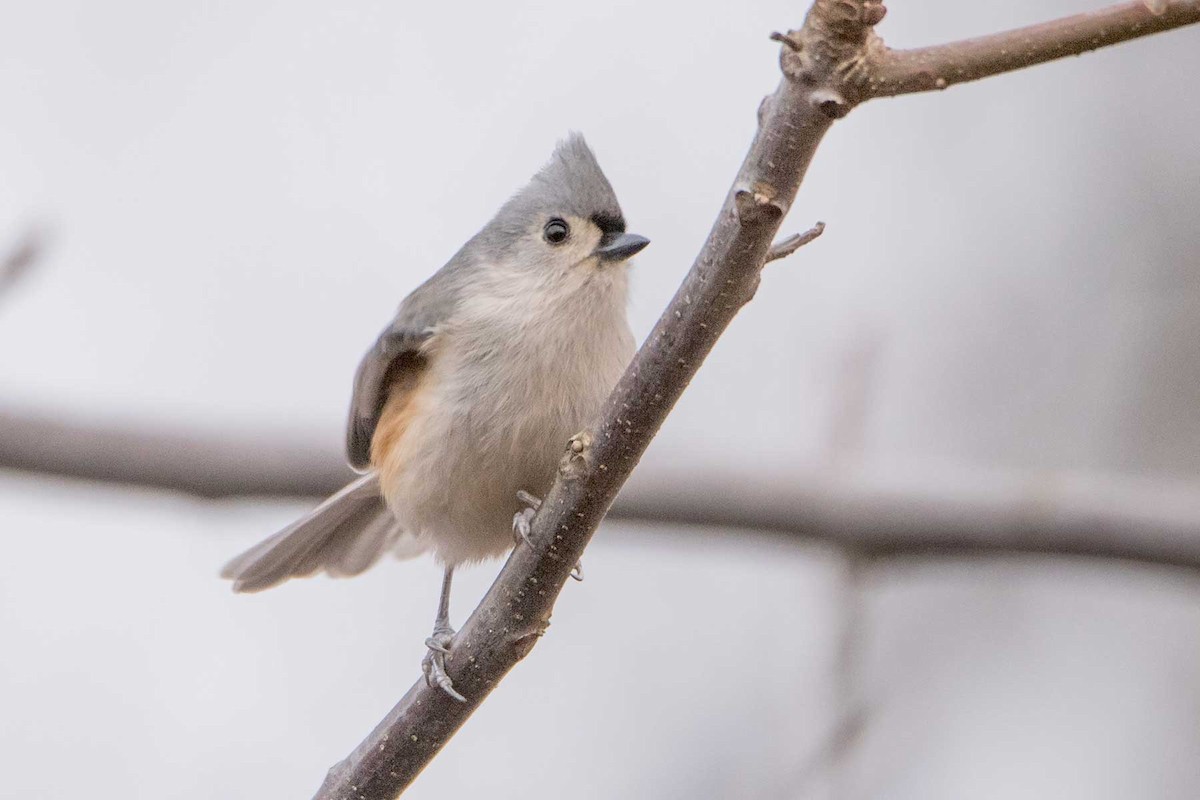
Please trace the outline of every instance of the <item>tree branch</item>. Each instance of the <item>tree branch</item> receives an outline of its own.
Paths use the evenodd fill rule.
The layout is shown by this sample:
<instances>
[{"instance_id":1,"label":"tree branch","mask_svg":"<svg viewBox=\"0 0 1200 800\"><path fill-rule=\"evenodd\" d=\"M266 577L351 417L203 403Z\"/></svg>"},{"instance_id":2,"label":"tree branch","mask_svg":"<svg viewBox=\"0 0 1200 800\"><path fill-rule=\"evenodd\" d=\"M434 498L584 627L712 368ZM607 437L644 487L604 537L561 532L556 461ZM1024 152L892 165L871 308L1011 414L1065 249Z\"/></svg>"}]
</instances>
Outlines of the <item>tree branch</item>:
<instances>
[{"instance_id":1,"label":"tree branch","mask_svg":"<svg viewBox=\"0 0 1200 800\"><path fill-rule=\"evenodd\" d=\"M1149 0L1008 33L922 50L890 51L872 31L885 12L879 0L816 0L801 29L780 36L783 81L759 109L759 129L710 234L677 293L608 400L599 421L573 438L560 466L559 475L533 523L532 547L518 546L455 640L447 668L456 686L468 699L461 705L420 680L348 758L331 769L317 800L392 798L408 786L509 670L528 653L548 626L555 599L599 523L674 404L737 311L753 297L772 241L824 134L832 124L865 99L938 88L1039 63L1200 20L1200 0ZM956 532L940 539L918 518L906 529L891 508L887 519L859 525L861 552L886 552L887 530L898 528L937 551L951 550L965 540ZM1097 525L1084 519L1068 538L1082 551L1097 533ZM1002 525L992 530L997 540L1037 549L1036 535L1021 537ZM1122 554L1124 525L1102 540L1110 553Z\"/></svg>"},{"instance_id":2,"label":"tree branch","mask_svg":"<svg viewBox=\"0 0 1200 800\"><path fill-rule=\"evenodd\" d=\"M1200 22L1200 0L1140 0L1009 31L938 46L904 50L890 50L877 39L869 47L865 93L872 98L943 89L953 85L1020 69L1068 56L1077 55L1111 45L1190 24Z\"/></svg>"},{"instance_id":3,"label":"tree branch","mask_svg":"<svg viewBox=\"0 0 1200 800\"><path fill-rule=\"evenodd\" d=\"M622 513L632 518L675 523L690 516L694 523L768 531L835 545L867 558L1023 554L1116 559L1200 571L1200 491L1194 481L1175 481L1054 471L1014 472L926 464L830 477L814 473L803 480L759 478L749 482L736 473L681 475L639 473L639 479L620 498Z\"/></svg>"},{"instance_id":4,"label":"tree branch","mask_svg":"<svg viewBox=\"0 0 1200 800\"><path fill-rule=\"evenodd\" d=\"M101 424L42 413L0 410L0 467L78 479L177 491L207 498L270 496L311 498L331 495L355 476L333 447L326 449L306 443L302 438L284 431L238 430L210 431L181 429L145 423L134 426L115 423Z\"/></svg>"},{"instance_id":5,"label":"tree branch","mask_svg":"<svg viewBox=\"0 0 1200 800\"><path fill-rule=\"evenodd\" d=\"M795 196L802 177L832 120L811 101L811 90L785 79L762 110L762 124L713 228L685 280L613 392L595 426L575 436L559 468L559 474L533 523L532 547L520 546L513 552L489 592L463 626L453 644L447 672L468 702L459 703L420 680L347 759L332 768L316 798L392 798L405 789L511 668L527 654L548 626L555 599L619 490L680 395L737 311L753 297L770 243Z\"/></svg>"},{"instance_id":6,"label":"tree branch","mask_svg":"<svg viewBox=\"0 0 1200 800\"><path fill-rule=\"evenodd\" d=\"M830 124L868 96L862 86L872 84L870 54L881 50L872 29L885 12L878 0L816 0L801 30L790 32L780 57L785 79L759 109L759 129L713 228L685 280L607 402L598 423L573 438L555 482L533 523L532 547L518 546L454 642L448 672L468 702L459 704L420 680L354 752L331 770L316 800L392 798L405 789L510 669L528 653L547 627L556 597L606 511L678 398L737 311L753 296L774 235L791 206L808 165Z\"/></svg>"},{"instance_id":7,"label":"tree branch","mask_svg":"<svg viewBox=\"0 0 1200 800\"><path fill-rule=\"evenodd\" d=\"M612 517L677 525L752 529L844 547L867 556L939 554L1031 553L1121 559L1200 571L1200 492L1193 483L1053 472L1027 474L917 465L881 473L839 470L835 479L818 472L799 478L744 480L744 475L670 469L639 471L637 480L623 488L610 513ZM206 498L277 496L318 499L333 493L353 477L334 446L324 448L282 431L172 431L165 428L102 426L10 411L0 413L0 467L74 478L178 491Z\"/></svg>"}]
</instances>

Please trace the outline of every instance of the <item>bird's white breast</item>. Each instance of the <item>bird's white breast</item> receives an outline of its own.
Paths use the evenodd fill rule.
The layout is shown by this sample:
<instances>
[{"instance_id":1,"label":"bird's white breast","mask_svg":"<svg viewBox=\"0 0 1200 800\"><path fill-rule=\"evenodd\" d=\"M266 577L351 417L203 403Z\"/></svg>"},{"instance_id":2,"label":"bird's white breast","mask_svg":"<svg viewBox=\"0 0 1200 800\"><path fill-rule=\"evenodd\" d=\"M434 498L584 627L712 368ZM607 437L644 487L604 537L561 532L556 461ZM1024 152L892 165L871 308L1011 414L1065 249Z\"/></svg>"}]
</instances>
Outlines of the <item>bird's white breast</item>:
<instances>
[{"instance_id":1,"label":"bird's white breast","mask_svg":"<svg viewBox=\"0 0 1200 800\"><path fill-rule=\"evenodd\" d=\"M388 459L395 460L391 483L382 487L389 505L406 528L423 539L447 564L478 560L504 552L512 544L511 517L519 508L516 492L522 489L540 496L548 489L568 440L594 418L633 354L633 340L626 321L627 278L624 265L601 269L581 264L572 273L539 275L499 269L489 270L452 317L437 333L411 425Z\"/></svg>"}]
</instances>

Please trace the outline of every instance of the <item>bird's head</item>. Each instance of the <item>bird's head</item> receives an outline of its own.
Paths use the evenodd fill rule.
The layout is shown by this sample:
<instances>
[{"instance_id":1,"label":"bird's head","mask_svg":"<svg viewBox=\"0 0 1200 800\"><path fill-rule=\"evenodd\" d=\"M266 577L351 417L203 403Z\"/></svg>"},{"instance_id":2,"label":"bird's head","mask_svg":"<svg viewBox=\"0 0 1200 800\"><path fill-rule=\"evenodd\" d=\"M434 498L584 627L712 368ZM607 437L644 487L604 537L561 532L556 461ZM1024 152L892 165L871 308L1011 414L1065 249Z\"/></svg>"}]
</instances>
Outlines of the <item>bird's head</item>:
<instances>
[{"instance_id":1,"label":"bird's head","mask_svg":"<svg viewBox=\"0 0 1200 800\"><path fill-rule=\"evenodd\" d=\"M582 136L573 132L557 146L549 162L503 206L496 216L480 234L480 243L485 250L511 265L519 264L521 268L553 274L566 274L581 270L602 270L620 266L650 243L647 238L627 232L624 217L612 188Z\"/></svg>"}]
</instances>

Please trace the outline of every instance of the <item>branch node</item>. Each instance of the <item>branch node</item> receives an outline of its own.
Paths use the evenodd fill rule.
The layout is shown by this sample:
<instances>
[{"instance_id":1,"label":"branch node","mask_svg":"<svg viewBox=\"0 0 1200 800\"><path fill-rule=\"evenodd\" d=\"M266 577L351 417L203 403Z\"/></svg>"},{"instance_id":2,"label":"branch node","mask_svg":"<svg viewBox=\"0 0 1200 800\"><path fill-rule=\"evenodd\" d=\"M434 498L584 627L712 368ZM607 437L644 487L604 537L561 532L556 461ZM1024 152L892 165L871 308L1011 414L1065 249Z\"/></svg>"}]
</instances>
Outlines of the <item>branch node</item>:
<instances>
[{"instance_id":1,"label":"branch node","mask_svg":"<svg viewBox=\"0 0 1200 800\"><path fill-rule=\"evenodd\" d=\"M777 242L770 247L766 256L764 263L784 258L794 253L800 248L821 236L825 229L825 222L819 221L807 231L789 236Z\"/></svg>"},{"instance_id":2,"label":"branch node","mask_svg":"<svg viewBox=\"0 0 1200 800\"><path fill-rule=\"evenodd\" d=\"M759 125L761 126L765 117L771 101L772 95L765 95L757 108L757 120Z\"/></svg>"},{"instance_id":3,"label":"branch node","mask_svg":"<svg viewBox=\"0 0 1200 800\"><path fill-rule=\"evenodd\" d=\"M869 29L880 22L886 14L886 9L881 0L816 0L810 14L816 16L812 21L834 34L852 42L862 42Z\"/></svg>"},{"instance_id":4,"label":"branch node","mask_svg":"<svg viewBox=\"0 0 1200 800\"><path fill-rule=\"evenodd\" d=\"M862 8L862 20L863 24L873 27L881 22L886 15L887 9L882 2L866 2Z\"/></svg>"},{"instance_id":5,"label":"branch node","mask_svg":"<svg viewBox=\"0 0 1200 800\"><path fill-rule=\"evenodd\" d=\"M516 637L512 642L512 644L517 660L522 660L530 653L537 642L545 634L545 627L541 627L531 632Z\"/></svg>"},{"instance_id":6,"label":"branch node","mask_svg":"<svg viewBox=\"0 0 1200 800\"><path fill-rule=\"evenodd\" d=\"M826 116L832 119L839 119L845 117L851 109L851 105L841 93L828 88L820 88L813 91L810 96L810 102Z\"/></svg>"},{"instance_id":7,"label":"branch node","mask_svg":"<svg viewBox=\"0 0 1200 800\"><path fill-rule=\"evenodd\" d=\"M578 433L569 440L568 448L559 465L559 472L564 479L575 480L582 478L589 470L593 438L590 432L585 430Z\"/></svg>"},{"instance_id":8,"label":"branch node","mask_svg":"<svg viewBox=\"0 0 1200 800\"><path fill-rule=\"evenodd\" d=\"M752 190L740 189L735 192L735 206L739 220L743 223L752 225L782 218L786 209L776 200L777 192L776 187L759 181Z\"/></svg>"}]
</instances>

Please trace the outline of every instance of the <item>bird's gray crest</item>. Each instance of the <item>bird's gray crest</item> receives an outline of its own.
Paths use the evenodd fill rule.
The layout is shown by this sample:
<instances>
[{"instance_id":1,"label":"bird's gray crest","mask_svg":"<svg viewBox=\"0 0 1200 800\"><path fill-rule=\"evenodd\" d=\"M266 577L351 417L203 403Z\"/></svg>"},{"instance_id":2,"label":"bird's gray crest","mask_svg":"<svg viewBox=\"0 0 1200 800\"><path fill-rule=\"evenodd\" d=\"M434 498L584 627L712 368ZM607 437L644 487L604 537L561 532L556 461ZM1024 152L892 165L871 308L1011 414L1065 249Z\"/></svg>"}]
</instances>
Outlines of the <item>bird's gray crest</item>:
<instances>
[{"instance_id":1,"label":"bird's gray crest","mask_svg":"<svg viewBox=\"0 0 1200 800\"><path fill-rule=\"evenodd\" d=\"M518 237L527 232L532 220L553 215L571 215L588 219L601 219L620 224L623 231L623 216L613 189L581 134L573 132L558 144L548 163L521 189L508 200L483 232L497 234L503 238ZM502 243L490 237L492 246Z\"/></svg>"}]
</instances>

